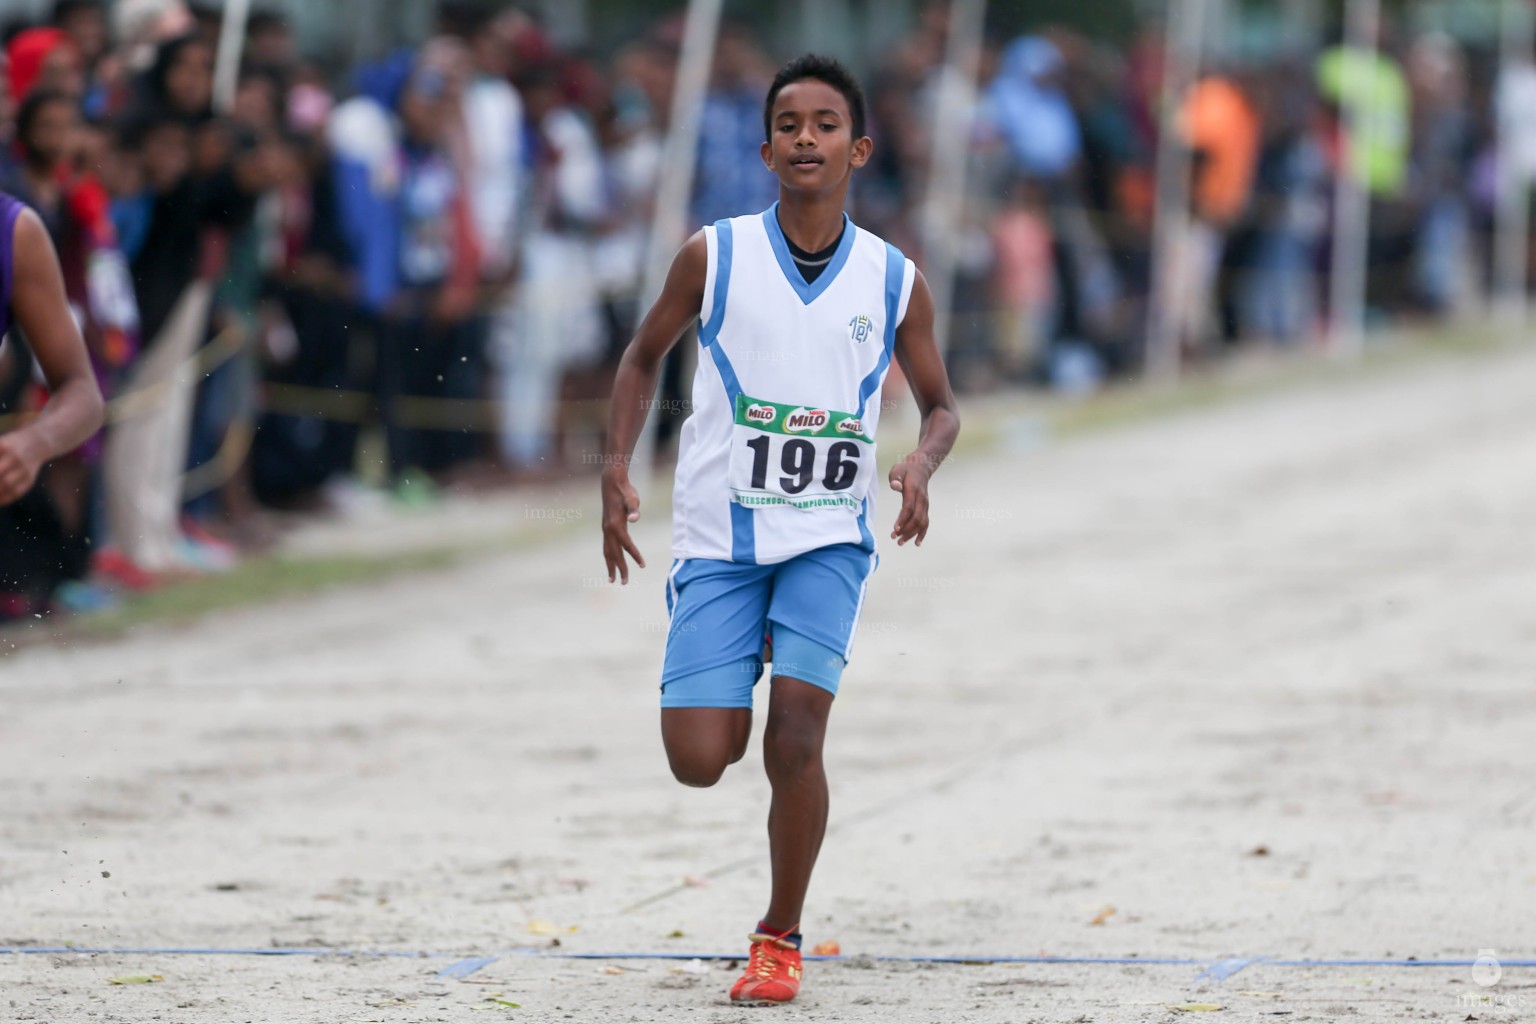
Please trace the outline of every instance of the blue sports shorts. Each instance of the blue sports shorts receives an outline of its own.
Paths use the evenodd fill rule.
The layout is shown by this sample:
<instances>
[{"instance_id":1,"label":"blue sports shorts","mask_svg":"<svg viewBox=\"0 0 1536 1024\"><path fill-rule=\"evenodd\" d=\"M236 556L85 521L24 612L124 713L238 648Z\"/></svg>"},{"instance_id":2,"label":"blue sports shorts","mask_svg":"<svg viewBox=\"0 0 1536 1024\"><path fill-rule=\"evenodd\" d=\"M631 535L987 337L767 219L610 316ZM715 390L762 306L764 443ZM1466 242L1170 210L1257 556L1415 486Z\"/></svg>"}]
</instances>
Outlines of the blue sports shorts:
<instances>
[{"instance_id":1,"label":"blue sports shorts","mask_svg":"<svg viewBox=\"0 0 1536 1024\"><path fill-rule=\"evenodd\" d=\"M764 638L771 634L773 675L800 679L836 694L851 648L869 577L878 565L878 556L852 543L817 548L780 563L760 565L709 559L675 559L666 581L670 623L661 681L661 707L753 707L753 689L764 670Z\"/></svg>"}]
</instances>

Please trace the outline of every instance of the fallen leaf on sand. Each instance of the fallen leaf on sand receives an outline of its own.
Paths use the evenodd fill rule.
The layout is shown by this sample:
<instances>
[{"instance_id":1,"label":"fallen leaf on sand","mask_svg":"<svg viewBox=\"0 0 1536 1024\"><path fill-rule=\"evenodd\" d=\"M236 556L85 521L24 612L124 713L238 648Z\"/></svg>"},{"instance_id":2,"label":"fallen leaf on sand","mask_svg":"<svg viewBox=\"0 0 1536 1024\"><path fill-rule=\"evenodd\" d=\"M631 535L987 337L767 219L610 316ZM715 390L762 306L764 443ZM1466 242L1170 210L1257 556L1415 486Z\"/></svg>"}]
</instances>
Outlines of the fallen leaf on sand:
<instances>
[{"instance_id":1,"label":"fallen leaf on sand","mask_svg":"<svg viewBox=\"0 0 1536 1024\"><path fill-rule=\"evenodd\" d=\"M509 1008L521 1008L521 1004L501 998L501 993L492 993L485 997L485 1005L470 1006L470 1010L483 1011L491 1011Z\"/></svg>"},{"instance_id":2,"label":"fallen leaf on sand","mask_svg":"<svg viewBox=\"0 0 1536 1024\"><path fill-rule=\"evenodd\" d=\"M1169 1009L1181 1012L1213 1012L1220 1011L1224 1008L1221 1004L1189 1002L1178 1004L1170 1004Z\"/></svg>"},{"instance_id":3,"label":"fallen leaf on sand","mask_svg":"<svg viewBox=\"0 0 1536 1024\"><path fill-rule=\"evenodd\" d=\"M575 934L580 926L572 925L563 928L545 920L536 919L530 921L527 926L527 933L538 936L554 936L564 934Z\"/></svg>"},{"instance_id":4,"label":"fallen leaf on sand","mask_svg":"<svg viewBox=\"0 0 1536 1024\"><path fill-rule=\"evenodd\" d=\"M618 976L625 974L626 972L623 968L608 966L603 969L603 973L607 975Z\"/></svg>"},{"instance_id":5,"label":"fallen leaf on sand","mask_svg":"<svg viewBox=\"0 0 1536 1024\"><path fill-rule=\"evenodd\" d=\"M1271 855L1268 847L1264 845L1259 845L1249 852L1249 856L1262 857Z\"/></svg>"},{"instance_id":6,"label":"fallen leaf on sand","mask_svg":"<svg viewBox=\"0 0 1536 1024\"><path fill-rule=\"evenodd\" d=\"M669 933L668 938L676 939L685 937L685 932L681 929L675 929Z\"/></svg>"},{"instance_id":7,"label":"fallen leaf on sand","mask_svg":"<svg viewBox=\"0 0 1536 1024\"><path fill-rule=\"evenodd\" d=\"M813 955L824 956L841 956L840 944L834 940L820 943L815 946L811 951Z\"/></svg>"},{"instance_id":8,"label":"fallen leaf on sand","mask_svg":"<svg viewBox=\"0 0 1536 1024\"><path fill-rule=\"evenodd\" d=\"M163 975L136 974L120 976L109 979L109 983L115 985L145 984L164 981Z\"/></svg>"},{"instance_id":9,"label":"fallen leaf on sand","mask_svg":"<svg viewBox=\"0 0 1536 1024\"><path fill-rule=\"evenodd\" d=\"M1090 925L1101 926L1105 924L1109 918L1116 913L1116 908L1112 905L1105 905L1090 922Z\"/></svg>"},{"instance_id":10,"label":"fallen leaf on sand","mask_svg":"<svg viewBox=\"0 0 1536 1024\"><path fill-rule=\"evenodd\" d=\"M711 884L709 879L701 876L693 875L688 875L683 878L683 884L688 887L702 888L707 887Z\"/></svg>"}]
</instances>

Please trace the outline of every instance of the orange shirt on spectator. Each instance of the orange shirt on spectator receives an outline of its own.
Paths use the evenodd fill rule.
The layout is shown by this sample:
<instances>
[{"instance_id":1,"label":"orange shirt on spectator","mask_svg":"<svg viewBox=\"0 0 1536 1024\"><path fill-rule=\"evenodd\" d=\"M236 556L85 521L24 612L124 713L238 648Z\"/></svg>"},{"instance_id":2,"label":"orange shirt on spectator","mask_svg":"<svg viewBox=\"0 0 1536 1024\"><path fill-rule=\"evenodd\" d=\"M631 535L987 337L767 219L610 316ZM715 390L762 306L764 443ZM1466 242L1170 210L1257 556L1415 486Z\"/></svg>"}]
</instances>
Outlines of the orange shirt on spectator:
<instances>
[{"instance_id":1,"label":"orange shirt on spectator","mask_svg":"<svg viewBox=\"0 0 1536 1024\"><path fill-rule=\"evenodd\" d=\"M1229 224L1244 212L1250 197L1261 138L1261 126L1257 114L1239 87L1228 79L1209 76L1197 83L1187 98L1182 112L1181 123L1183 139L1197 154L1191 205L1199 216L1219 224Z\"/></svg>"}]
</instances>

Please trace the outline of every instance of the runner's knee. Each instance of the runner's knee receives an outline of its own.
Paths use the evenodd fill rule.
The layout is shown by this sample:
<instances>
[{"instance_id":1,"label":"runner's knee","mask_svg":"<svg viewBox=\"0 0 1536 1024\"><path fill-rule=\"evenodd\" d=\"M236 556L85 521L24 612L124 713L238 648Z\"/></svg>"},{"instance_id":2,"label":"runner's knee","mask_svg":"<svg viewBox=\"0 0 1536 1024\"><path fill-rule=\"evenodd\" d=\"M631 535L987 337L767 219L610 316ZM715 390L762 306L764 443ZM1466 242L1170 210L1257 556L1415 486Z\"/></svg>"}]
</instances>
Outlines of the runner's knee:
<instances>
[{"instance_id":1,"label":"runner's knee","mask_svg":"<svg viewBox=\"0 0 1536 1024\"><path fill-rule=\"evenodd\" d=\"M669 763L674 777L684 785L699 788L708 788L718 782L728 764L733 763L735 759L728 760L714 753L694 751L676 752L668 750Z\"/></svg>"},{"instance_id":2,"label":"runner's knee","mask_svg":"<svg viewBox=\"0 0 1536 1024\"><path fill-rule=\"evenodd\" d=\"M782 773L792 777L797 776L821 760L824 732L821 722L810 717L794 715L771 720L764 739L765 762L770 773Z\"/></svg>"},{"instance_id":3,"label":"runner's knee","mask_svg":"<svg viewBox=\"0 0 1536 1024\"><path fill-rule=\"evenodd\" d=\"M662 721L663 741L674 778L686 785L703 788L715 785L728 765L740 760L751 733L751 714L749 709L695 708L664 710Z\"/></svg>"}]
</instances>

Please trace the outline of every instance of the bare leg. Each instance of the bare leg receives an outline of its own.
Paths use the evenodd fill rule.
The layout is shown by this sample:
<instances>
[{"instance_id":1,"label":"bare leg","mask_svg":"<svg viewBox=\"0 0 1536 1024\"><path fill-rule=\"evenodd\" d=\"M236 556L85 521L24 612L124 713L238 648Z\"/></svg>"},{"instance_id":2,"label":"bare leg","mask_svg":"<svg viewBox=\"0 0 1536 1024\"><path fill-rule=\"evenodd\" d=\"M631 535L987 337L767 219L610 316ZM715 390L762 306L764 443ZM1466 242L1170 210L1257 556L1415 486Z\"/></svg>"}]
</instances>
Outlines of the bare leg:
<instances>
[{"instance_id":1,"label":"bare leg","mask_svg":"<svg viewBox=\"0 0 1536 1024\"><path fill-rule=\"evenodd\" d=\"M828 811L828 792L822 756L827 722L834 698L828 691L797 679L777 675L773 679L768 721L764 741L764 762L774 792L768 821L772 875L772 894L764 924L787 931L798 926L812 871L825 833Z\"/></svg>"},{"instance_id":2,"label":"bare leg","mask_svg":"<svg viewBox=\"0 0 1536 1024\"><path fill-rule=\"evenodd\" d=\"M750 708L663 708L661 714L661 726L664 745L673 774L683 784L696 787L709 787L717 782L727 766L740 760L744 754L750 737L752 712Z\"/></svg>"}]
</instances>

